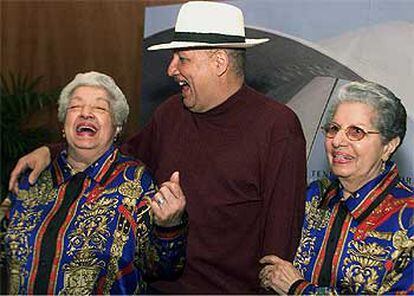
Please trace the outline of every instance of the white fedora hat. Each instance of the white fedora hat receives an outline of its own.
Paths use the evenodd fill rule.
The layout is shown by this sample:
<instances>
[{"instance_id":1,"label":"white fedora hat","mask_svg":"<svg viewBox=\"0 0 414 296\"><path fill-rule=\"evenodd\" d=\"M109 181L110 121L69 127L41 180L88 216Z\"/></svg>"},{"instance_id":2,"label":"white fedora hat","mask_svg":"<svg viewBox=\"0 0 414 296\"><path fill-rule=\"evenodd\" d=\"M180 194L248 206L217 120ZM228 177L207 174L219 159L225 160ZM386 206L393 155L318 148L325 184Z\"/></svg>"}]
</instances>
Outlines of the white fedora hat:
<instances>
[{"instance_id":1,"label":"white fedora hat","mask_svg":"<svg viewBox=\"0 0 414 296\"><path fill-rule=\"evenodd\" d=\"M191 1L182 5L178 14L173 39L170 43L159 44L148 47L148 50L179 49L182 48L207 47L244 48L251 47L268 41L268 38L256 39L249 39L245 37L245 31L243 14L241 10L235 6L223 3L204 1Z\"/></svg>"}]
</instances>

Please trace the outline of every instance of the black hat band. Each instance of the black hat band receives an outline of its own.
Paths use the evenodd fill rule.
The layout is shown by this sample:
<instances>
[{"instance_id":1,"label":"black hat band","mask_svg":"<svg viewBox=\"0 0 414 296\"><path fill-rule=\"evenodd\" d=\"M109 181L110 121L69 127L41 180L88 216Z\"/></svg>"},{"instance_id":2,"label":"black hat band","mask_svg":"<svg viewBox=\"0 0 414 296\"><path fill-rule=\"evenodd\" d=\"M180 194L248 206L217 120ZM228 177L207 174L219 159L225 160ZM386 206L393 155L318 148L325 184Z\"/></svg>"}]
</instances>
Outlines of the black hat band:
<instances>
[{"instance_id":1,"label":"black hat band","mask_svg":"<svg viewBox=\"0 0 414 296\"><path fill-rule=\"evenodd\" d=\"M175 32L173 41L190 42L213 43L211 44L230 43L245 43L245 37L241 36L229 35L214 33L204 33L184 32Z\"/></svg>"}]
</instances>

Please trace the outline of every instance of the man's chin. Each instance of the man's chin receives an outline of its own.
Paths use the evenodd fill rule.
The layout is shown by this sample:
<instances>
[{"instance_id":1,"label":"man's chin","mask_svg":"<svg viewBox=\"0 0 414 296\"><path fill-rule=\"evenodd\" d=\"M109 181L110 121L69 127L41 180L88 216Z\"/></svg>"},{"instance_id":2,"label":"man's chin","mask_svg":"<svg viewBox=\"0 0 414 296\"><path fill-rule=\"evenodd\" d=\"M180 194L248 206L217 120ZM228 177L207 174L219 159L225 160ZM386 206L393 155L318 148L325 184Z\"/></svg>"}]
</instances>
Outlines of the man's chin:
<instances>
[{"instance_id":1,"label":"man's chin","mask_svg":"<svg viewBox=\"0 0 414 296\"><path fill-rule=\"evenodd\" d=\"M191 104L191 100L188 99L182 95L181 98L184 106L191 111L193 111L191 110L195 107L193 106L195 105Z\"/></svg>"}]
</instances>

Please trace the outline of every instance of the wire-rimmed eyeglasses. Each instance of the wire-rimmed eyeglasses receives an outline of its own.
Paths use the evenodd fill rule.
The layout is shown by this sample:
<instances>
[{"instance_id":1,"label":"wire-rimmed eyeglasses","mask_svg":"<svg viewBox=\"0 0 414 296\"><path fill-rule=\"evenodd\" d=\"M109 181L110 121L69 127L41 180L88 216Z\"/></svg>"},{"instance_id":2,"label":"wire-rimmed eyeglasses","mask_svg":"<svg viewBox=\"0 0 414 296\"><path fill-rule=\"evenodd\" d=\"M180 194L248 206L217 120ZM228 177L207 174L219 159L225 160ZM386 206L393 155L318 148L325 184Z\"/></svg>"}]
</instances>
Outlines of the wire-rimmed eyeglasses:
<instances>
[{"instance_id":1,"label":"wire-rimmed eyeglasses","mask_svg":"<svg viewBox=\"0 0 414 296\"><path fill-rule=\"evenodd\" d=\"M330 123L326 125L321 127L322 130L326 138L333 138L337 135L340 130L344 130L345 134L349 140L354 141L359 141L363 139L367 134L380 134L380 132L378 131L369 131L363 129L363 128L353 125L351 125L345 128L343 128L337 124L333 123Z\"/></svg>"}]
</instances>

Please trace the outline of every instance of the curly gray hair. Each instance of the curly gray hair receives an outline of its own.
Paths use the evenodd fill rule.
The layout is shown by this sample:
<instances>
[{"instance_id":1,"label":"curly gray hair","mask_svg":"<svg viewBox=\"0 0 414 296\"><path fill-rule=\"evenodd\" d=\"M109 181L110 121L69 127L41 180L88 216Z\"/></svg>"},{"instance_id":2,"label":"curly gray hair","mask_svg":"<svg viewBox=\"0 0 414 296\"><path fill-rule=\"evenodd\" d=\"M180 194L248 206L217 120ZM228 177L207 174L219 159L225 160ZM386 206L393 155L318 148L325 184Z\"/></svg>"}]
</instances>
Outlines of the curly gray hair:
<instances>
[{"instance_id":1,"label":"curly gray hair","mask_svg":"<svg viewBox=\"0 0 414 296\"><path fill-rule=\"evenodd\" d=\"M60 122L64 122L67 110L72 94L75 90L77 88L81 86L93 86L102 88L106 90L110 98L111 112L116 126L122 126L126 122L129 112L129 106L125 96L121 90L116 84L113 78L105 74L93 71L89 72L77 74L73 80L62 89L58 102L58 118Z\"/></svg>"},{"instance_id":2,"label":"curly gray hair","mask_svg":"<svg viewBox=\"0 0 414 296\"><path fill-rule=\"evenodd\" d=\"M390 90L376 83L368 81L362 82L351 82L344 85L340 88L338 95L337 100L330 109L327 118L327 124L331 121L338 106L344 102L358 102L366 104L370 106L375 110L376 114L373 124L376 129L380 132L384 145L396 137L400 137L400 145L401 145L405 136L407 115L406 110L400 99L393 94Z\"/></svg>"}]
</instances>

